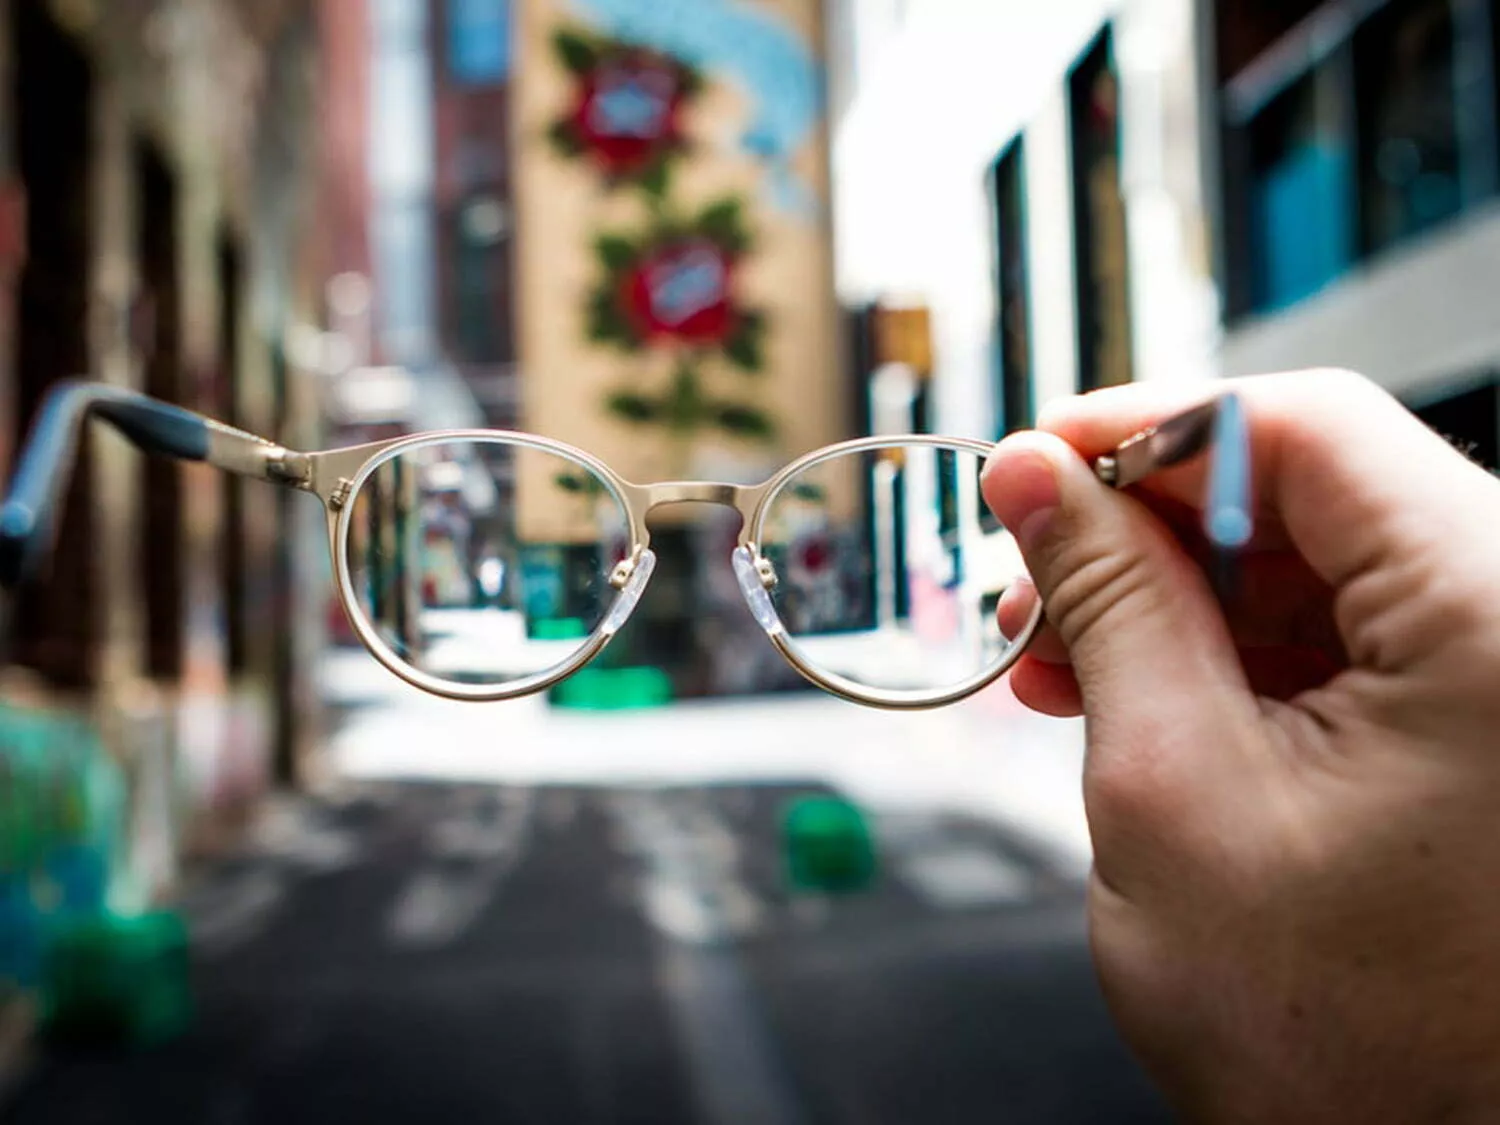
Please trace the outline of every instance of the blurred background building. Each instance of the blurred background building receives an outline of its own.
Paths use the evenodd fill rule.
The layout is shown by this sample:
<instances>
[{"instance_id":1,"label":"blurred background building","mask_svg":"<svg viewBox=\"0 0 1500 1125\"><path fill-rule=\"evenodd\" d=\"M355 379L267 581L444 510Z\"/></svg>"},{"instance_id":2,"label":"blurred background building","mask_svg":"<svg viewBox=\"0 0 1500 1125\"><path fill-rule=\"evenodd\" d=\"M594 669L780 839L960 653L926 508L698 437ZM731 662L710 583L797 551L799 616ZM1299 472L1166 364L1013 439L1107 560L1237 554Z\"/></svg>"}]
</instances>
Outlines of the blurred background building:
<instances>
[{"instance_id":1,"label":"blurred background building","mask_svg":"<svg viewBox=\"0 0 1500 1125\"><path fill-rule=\"evenodd\" d=\"M1224 302L1223 368L1236 373L1306 364L1337 364L1363 371L1392 389L1434 425L1493 468L1496 464L1496 377L1500 338L1488 309L1500 232L1497 108L1497 7L1490 3L1407 0L1385 4L1220 4L1202 29L1205 56L1216 62L1212 92L1220 119L1209 169L1220 192L1215 250Z\"/></svg>"},{"instance_id":2,"label":"blurred background building","mask_svg":"<svg viewBox=\"0 0 1500 1125\"><path fill-rule=\"evenodd\" d=\"M6 301L0 363L6 453L13 452L47 389L59 379L87 376L141 389L290 442L319 440L318 403L304 393L285 341L318 315L319 263L305 238L316 201L311 151L316 117L317 30L305 5L38 3L5 5L3 101ZM49 696L106 730L125 769L178 811L141 876L149 886L172 881L171 858L235 820L273 780L293 782L315 702L295 671L308 650L298 628L298 535L284 499L203 473L143 460L111 435L92 435L82 445L51 581L17 599L14 638L16 691Z\"/></svg>"},{"instance_id":3,"label":"blurred background building","mask_svg":"<svg viewBox=\"0 0 1500 1125\"><path fill-rule=\"evenodd\" d=\"M1027 425L1047 398L1131 379L1189 379L1333 364L1367 372L1491 466L1495 465L1495 359L1500 342L1485 308L1494 259L1496 37L1492 5L1445 0L1255 3L1132 0L1119 4L1072 3L1034 12L1020 5L847 0L837 10L834 149L840 293L847 303L909 296L933 308L940 428L996 433Z\"/></svg>"}]
</instances>

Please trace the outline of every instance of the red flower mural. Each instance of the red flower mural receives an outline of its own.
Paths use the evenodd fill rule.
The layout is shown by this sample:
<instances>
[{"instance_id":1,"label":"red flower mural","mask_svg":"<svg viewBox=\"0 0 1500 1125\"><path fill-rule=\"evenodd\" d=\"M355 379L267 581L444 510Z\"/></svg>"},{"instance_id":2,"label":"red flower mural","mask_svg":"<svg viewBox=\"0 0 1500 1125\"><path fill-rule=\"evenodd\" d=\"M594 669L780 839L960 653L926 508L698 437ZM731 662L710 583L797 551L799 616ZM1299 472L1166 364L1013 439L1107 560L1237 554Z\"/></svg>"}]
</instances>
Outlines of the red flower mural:
<instances>
[{"instance_id":1,"label":"red flower mural","mask_svg":"<svg viewBox=\"0 0 1500 1125\"><path fill-rule=\"evenodd\" d=\"M723 345L736 322L730 300L730 289L735 263L721 247L703 238L691 238L652 249L626 271L622 279L620 302L640 336L648 342L665 339L708 346Z\"/></svg>"},{"instance_id":2,"label":"red flower mural","mask_svg":"<svg viewBox=\"0 0 1500 1125\"><path fill-rule=\"evenodd\" d=\"M718 397L701 375L704 362L717 358L745 374L763 370L766 316L740 301L735 277L753 242L744 222L744 202L736 197L720 200L686 221L671 200L671 167L689 149L684 118L704 80L683 60L643 46L562 29L552 37L555 57L574 82L569 105L549 130L552 143L565 156L591 164L607 187L637 186L649 202L646 227L638 234L606 233L594 238L601 273L586 302L587 331L591 341L630 353L671 352L676 362L670 384L659 388L623 387L607 396L606 408L627 423L663 426L676 435L689 436L705 425L744 439L771 441L777 432L775 422L753 403Z\"/></svg>"},{"instance_id":3,"label":"red flower mural","mask_svg":"<svg viewBox=\"0 0 1500 1125\"><path fill-rule=\"evenodd\" d=\"M554 145L568 155L592 159L610 185L634 181L661 195L665 190L669 161L688 148L681 119L688 100L702 87L698 73L678 59L648 49L611 40L591 39L573 31L559 31L554 38L554 49L562 65L573 75L576 86L572 109L552 127L551 135Z\"/></svg>"},{"instance_id":4,"label":"red flower mural","mask_svg":"<svg viewBox=\"0 0 1500 1125\"><path fill-rule=\"evenodd\" d=\"M750 372L761 370L765 315L742 305L736 293L735 274L752 241L743 226L741 202L731 198L710 206L686 225L658 217L644 233L634 237L617 234L600 236L595 242L602 275L589 301L589 332L591 339L630 351L667 347L698 352L720 352L731 365Z\"/></svg>"}]
</instances>

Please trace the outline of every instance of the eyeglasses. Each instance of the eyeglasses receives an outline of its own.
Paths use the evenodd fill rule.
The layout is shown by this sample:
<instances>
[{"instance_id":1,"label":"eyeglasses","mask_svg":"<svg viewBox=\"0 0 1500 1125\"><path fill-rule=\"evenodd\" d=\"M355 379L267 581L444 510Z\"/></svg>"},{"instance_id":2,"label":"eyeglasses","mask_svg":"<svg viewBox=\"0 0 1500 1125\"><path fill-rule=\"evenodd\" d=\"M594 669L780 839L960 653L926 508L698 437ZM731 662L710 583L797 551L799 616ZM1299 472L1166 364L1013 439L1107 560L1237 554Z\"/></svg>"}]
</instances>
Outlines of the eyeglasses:
<instances>
[{"instance_id":1,"label":"eyeglasses","mask_svg":"<svg viewBox=\"0 0 1500 1125\"><path fill-rule=\"evenodd\" d=\"M172 405L112 386L78 381L52 391L29 437L0 517L0 585L11 589L33 574L51 550L55 519L83 421L102 418L141 449L312 493L324 504L337 592L353 630L377 660L410 685L446 698L477 701L509 700L551 688L594 661L630 619L657 564L646 517L667 505L706 504L731 507L744 519L728 573L773 647L808 681L848 701L892 710L934 708L966 699L997 681L1023 654L1043 622L1043 606L1033 597L1024 624L1002 633L995 607L1027 574L1013 536L985 513L978 482L993 445L969 439L915 435L859 439L809 452L760 485L703 482L630 483L585 451L534 434L484 430L429 433L318 453L300 453ZM1242 409L1228 393L1129 440L1094 466L1103 483L1120 489L1213 448L1204 530L1227 560L1250 539L1249 454Z\"/></svg>"}]
</instances>

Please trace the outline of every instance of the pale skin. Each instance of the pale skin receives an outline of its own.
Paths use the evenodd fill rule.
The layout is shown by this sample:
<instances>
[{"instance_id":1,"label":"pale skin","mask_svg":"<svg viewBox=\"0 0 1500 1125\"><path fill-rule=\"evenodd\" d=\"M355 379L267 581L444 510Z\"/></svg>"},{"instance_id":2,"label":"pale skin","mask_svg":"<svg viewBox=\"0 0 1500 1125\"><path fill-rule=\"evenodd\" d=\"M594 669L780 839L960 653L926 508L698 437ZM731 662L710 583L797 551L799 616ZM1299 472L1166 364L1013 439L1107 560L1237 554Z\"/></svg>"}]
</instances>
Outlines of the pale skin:
<instances>
[{"instance_id":1,"label":"pale skin","mask_svg":"<svg viewBox=\"0 0 1500 1125\"><path fill-rule=\"evenodd\" d=\"M1038 712L1086 718L1085 799L1096 856L1089 897L1092 950L1106 997L1126 1038L1184 1116L1208 1122L1304 1123L1500 1121L1500 484L1358 375L1324 370L1235 381L1250 422L1258 529L1234 604L1221 608L1196 561L1203 548L1192 517L1204 487L1202 458L1122 494L1100 485L1087 463L1138 431L1202 400L1204 388L1139 385L1068 400L1045 413L1037 431L1009 438L991 459L984 491L996 514L1017 533L1050 622L1012 677L1017 696ZM1001 606L1002 628L1016 629L1037 593L1018 587Z\"/></svg>"}]
</instances>

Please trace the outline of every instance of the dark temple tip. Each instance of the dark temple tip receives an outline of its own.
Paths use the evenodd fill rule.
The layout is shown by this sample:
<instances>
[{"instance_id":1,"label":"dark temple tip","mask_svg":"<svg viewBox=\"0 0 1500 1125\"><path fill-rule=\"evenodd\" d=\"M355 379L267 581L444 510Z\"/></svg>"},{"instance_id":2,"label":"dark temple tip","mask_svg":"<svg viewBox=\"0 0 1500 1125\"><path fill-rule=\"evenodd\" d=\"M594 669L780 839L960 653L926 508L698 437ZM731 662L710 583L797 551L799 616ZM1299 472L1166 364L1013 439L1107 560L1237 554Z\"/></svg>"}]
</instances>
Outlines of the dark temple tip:
<instances>
[{"instance_id":1,"label":"dark temple tip","mask_svg":"<svg viewBox=\"0 0 1500 1125\"><path fill-rule=\"evenodd\" d=\"M25 575L28 550L36 525L35 514L29 506L12 501L0 508L0 587L8 589L18 585Z\"/></svg>"}]
</instances>

